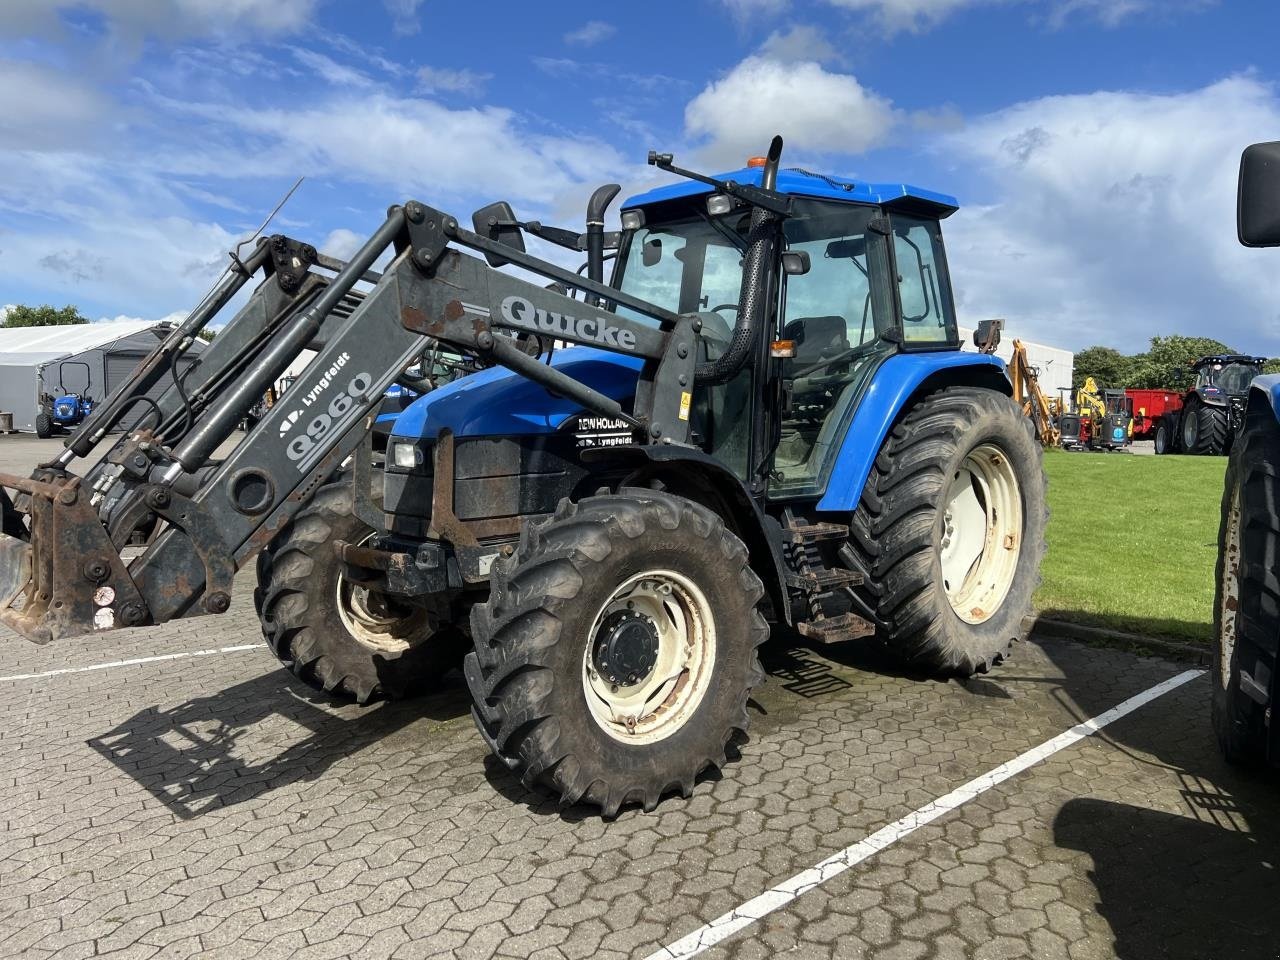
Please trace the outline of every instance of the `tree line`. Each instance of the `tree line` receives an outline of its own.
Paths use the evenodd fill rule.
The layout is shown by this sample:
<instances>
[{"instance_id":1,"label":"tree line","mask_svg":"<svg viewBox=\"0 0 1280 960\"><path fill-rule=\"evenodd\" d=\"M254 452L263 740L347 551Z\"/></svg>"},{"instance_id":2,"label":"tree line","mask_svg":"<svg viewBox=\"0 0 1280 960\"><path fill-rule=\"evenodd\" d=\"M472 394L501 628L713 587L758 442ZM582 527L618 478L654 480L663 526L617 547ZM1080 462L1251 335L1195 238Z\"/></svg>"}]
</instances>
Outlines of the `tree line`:
<instances>
[{"instance_id":1,"label":"tree line","mask_svg":"<svg viewBox=\"0 0 1280 960\"><path fill-rule=\"evenodd\" d=\"M15 328L41 326L86 324L91 322L88 318L81 314L75 305L67 305L59 309L47 304L41 306L17 305L8 307L0 326L4 328ZM211 328L203 328L195 335L206 342L211 342L218 332Z\"/></svg>"},{"instance_id":2,"label":"tree line","mask_svg":"<svg viewBox=\"0 0 1280 960\"><path fill-rule=\"evenodd\" d=\"M1078 390L1086 378L1092 376L1100 386L1115 388L1138 388L1186 390L1193 384L1194 376L1189 364L1200 357L1216 354L1243 354L1212 338L1172 335L1151 337L1149 350L1143 353L1128 355L1110 347L1091 346L1074 354L1073 388ZM1280 373L1280 358L1270 358L1263 372Z\"/></svg>"}]
</instances>

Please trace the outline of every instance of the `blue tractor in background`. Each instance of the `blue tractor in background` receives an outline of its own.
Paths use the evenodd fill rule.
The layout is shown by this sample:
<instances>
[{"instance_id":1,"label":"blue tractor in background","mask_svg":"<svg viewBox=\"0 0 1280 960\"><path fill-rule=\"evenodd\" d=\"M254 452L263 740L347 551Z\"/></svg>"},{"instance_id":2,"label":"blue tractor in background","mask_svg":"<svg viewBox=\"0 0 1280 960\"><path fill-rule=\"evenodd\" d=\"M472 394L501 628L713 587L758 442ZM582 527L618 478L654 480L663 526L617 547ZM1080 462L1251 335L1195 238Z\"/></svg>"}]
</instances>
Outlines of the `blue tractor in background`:
<instances>
[{"instance_id":1,"label":"blue tractor in background","mask_svg":"<svg viewBox=\"0 0 1280 960\"><path fill-rule=\"evenodd\" d=\"M0 619L34 640L228 609L233 573L257 557L256 605L270 649L305 682L359 700L406 695L431 684L461 659L477 726L494 754L529 784L614 815L626 803L651 807L727 761L746 735L750 691L764 680L757 649L773 629L815 644L875 642L915 670L964 677L998 664L1021 633L1043 559L1046 512L1042 452L998 358L962 350L940 224L958 208L952 197L895 183L866 183L780 167L781 137L764 156L719 177L678 168L669 154L650 154L650 164L681 179L623 203L619 231L605 231L605 210L621 188L606 184L591 196L583 233L518 219L505 201L477 210L471 226L416 200L397 207L349 262L334 261L287 237L266 238L82 429L63 456L28 479L0 478L26 496L6 510L6 529L32 527L32 538L0 537L0 586L37 571ZM260 271L264 279L177 389L162 394L147 430L125 437L84 478L94 509L81 505L65 467L169 369L184 337ZM407 369L433 345L475 369L419 395L393 421L380 488L369 468L372 421L392 382L418 389ZM212 455L263 391L307 345L316 358L224 460ZM169 523L139 556L117 562L111 550L156 515ZM56 523L85 546L64 573L39 530ZM586 254L581 273L526 252L526 236ZM371 268L389 247L395 255L381 274ZM90 572L81 557L109 558ZM112 606L93 605L111 587Z\"/></svg>"},{"instance_id":2,"label":"blue tractor in background","mask_svg":"<svg viewBox=\"0 0 1280 960\"><path fill-rule=\"evenodd\" d=\"M39 398L39 407L35 421L35 431L40 438L47 438L68 431L80 425L93 410L94 402L87 392L90 381L90 369L88 363L81 361L59 361L58 366L58 382L56 394L43 389ZM67 366L83 367L85 387L80 393L67 388L64 381ZM48 366L41 369L41 380L42 386L48 370Z\"/></svg>"},{"instance_id":3,"label":"blue tractor in background","mask_svg":"<svg viewBox=\"0 0 1280 960\"><path fill-rule=\"evenodd\" d=\"M1212 668L1212 722L1223 753L1229 760L1246 765L1280 764L1280 724L1272 715L1280 687L1276 661L1280 648L1280 460L1280 374L1254 378L1241 402L1241 425L1230 451L1222 503L1215 606L1215 652ZM1237 207L1238 239L1247 247L1280 247L1280 141L1248 146L1241 159Z\"/></svg>"}]
</instances>

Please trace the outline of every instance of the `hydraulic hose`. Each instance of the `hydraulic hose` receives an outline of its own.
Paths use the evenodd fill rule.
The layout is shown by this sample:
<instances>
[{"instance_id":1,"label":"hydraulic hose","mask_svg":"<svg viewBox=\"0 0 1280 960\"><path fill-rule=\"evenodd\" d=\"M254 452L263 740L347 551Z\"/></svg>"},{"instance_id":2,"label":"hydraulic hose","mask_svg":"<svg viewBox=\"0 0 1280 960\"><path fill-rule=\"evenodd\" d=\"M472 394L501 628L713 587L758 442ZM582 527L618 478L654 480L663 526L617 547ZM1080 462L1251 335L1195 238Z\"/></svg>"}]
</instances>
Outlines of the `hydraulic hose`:
<instances>
[{"instance_id":1,"label":"hydraulic hose","mask_svg":"<svg viewBox=\"0 0 1280 960\"><path fill-rule=\"evenodd\" d=\"M726 382L738 373L747 361L763 324L768 305L774 249L776 242L778 216L758 206L752 210L744 255L738 314L728 347L720 358L697 365L694 379L700 384L714 385ZM761 189L774 190L783 143L781 137L773 137L762 173Z\"/></svg>"}]
</instances>

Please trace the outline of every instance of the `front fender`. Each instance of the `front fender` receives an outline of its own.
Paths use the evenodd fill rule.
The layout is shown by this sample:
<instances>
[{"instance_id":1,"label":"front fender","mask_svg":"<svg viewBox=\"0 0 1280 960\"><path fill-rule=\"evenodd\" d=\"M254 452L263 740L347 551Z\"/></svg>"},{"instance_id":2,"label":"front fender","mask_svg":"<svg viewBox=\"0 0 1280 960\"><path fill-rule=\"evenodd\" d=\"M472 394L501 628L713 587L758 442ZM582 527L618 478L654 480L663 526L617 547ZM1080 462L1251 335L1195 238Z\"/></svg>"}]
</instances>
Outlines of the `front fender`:
<instances>
[{"instance_id":1,"label":"front fender","mask_svg":"<svg viewBox=\"0 0 1280 960\"><path fill-rule=\"evenodd\" d=\"M1280 374L1270 374L1257 377L1252 382L1249 397L1249 407L1253 407L1255 403L1263 403L1268 404L1274 416L1280 421Z\"/></svg>"},{"instance_id":2,"label":"front fender","mask_svg":"<svg viewBox=\"0 0 1280 960\"><path fill-rule=\"evenodd\" d=\"M695 448L657 444L593 448L582 451L582 460L591 465L593 473L625 474L624 486L640 486L659 480L666 492L692 500L716 512L747 547L752 568L763 582L778 621L790 624L792 620L785 584L785 572L781 553L782 533L777 521L765 514L741 480L720 461Z\"/></svg>"},{"instance_id":3,"label":"front fender","mask_svg":"<svg viewBox=\"0 0 1280 960\"><path fill-rule=\"evenodd\" d=\"M907 353L891 356L875 371L872 381L863 395L843 436L822 497L817 506L819 511L850 512L856 509L872 465L892 427L920 396L950 386L972 386L990 388L1011 396L1012 390L1003 361L993 355L950 351L931 353Z\"/></svg>"}]
</instances>

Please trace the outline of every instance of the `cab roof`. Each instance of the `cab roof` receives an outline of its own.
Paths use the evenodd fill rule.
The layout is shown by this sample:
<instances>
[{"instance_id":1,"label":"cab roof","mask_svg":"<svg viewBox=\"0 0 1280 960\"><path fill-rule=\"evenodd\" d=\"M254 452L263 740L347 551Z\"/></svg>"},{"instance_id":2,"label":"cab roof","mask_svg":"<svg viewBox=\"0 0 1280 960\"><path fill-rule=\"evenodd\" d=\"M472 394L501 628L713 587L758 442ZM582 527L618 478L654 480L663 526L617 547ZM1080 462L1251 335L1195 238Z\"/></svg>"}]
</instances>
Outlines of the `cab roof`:
<instances>
[{"instance_id":1,"label":"cab roof","mask_svg":"<svg viewBox=\"0 0 1280 960\"><path fill-rule=\"evenodd\" d=\"M927 211L941 220L958 210L958 201L952 196L900 183L877 183L850 180L814 173L797 168L787 168L778 171L776 189L783 194L844 201L911 208ZM630 198L622 205L622 209L638 208L686 197L710 193L712 187L701 182L682 178L676 182L658 187ZM747 167L717 175L717 179L759 186L763 170L759 167Z\"/></svg>"}]
</instances>

